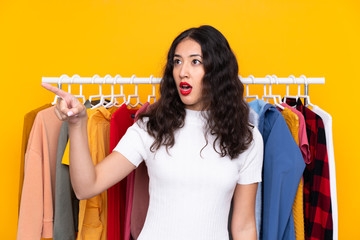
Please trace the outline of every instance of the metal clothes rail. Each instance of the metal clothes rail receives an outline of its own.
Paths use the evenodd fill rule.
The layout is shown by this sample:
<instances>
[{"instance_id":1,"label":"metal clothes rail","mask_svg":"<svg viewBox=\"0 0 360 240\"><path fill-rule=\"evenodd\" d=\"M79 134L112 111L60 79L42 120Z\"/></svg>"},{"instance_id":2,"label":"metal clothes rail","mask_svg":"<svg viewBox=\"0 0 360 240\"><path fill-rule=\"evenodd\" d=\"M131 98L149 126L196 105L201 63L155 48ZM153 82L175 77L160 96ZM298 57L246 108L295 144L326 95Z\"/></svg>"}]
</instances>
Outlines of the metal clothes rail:
<instances>
[{"instance_id":1,"label":"metal clothes rail","mask_svg":"<svg viewBox=\"0 0 360 240\"><path fill-rule=\"evenodd\" d=\"M61 84L121 84L160 84L161 78L151 76L149 77L137 77L134 75L131 77L121 77L119 74L114 77L107 75L103 77L96 75L92 77L81 77L78 75L74 75L70 77L66 75L63 75L59 77L42 77L42 83L57 83L61 89ZM288 77L278 77L274 75L268 75L262 78L256 78L251 75L247 77L239 77L243 84L247 85L256 84L273 85L284 84L288 85L291 84L304 85L304 92L307 96L309 92L309 84L325 84L325 77L312 78L308 78L303 75L299 77L294 77L292 74Z\"/></svg>"}]
</instances>

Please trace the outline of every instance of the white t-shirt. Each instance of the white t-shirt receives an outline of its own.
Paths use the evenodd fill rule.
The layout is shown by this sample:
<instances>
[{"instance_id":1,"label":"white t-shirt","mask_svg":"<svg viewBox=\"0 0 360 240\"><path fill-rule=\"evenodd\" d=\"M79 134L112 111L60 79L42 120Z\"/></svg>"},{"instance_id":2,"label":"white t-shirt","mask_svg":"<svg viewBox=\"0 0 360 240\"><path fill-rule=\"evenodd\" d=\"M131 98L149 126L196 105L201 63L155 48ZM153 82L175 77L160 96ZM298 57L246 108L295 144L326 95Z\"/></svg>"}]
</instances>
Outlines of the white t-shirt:
<instances>
[{"instance_id":1,"label":"white t-shirt","mask_svg":"<svg viewBox=\"0 0 360 240\"><path fill-rule=\"evenodd\" d=\"M261 176L263 160L263 139L256 126L252 130L254 139L250 147L237 158L232 160L228 156L222 157L212 148L215 137L208 134L208 145L204 148L206 141L204 134L204 119L199 111L193 111L186 109L185 125L175 132L175 145L167 151L164 146L154 152L149 151L154 139L147 133L145 125L139 121L129 128L114 150L119 152L137 167L144 159L147 166L149 177L149 190L150 198L148 211L144 226L138 240L228 240L228 217L231 200L237 184L248 184L261 182Z\"/></svg>"}]
</instances>

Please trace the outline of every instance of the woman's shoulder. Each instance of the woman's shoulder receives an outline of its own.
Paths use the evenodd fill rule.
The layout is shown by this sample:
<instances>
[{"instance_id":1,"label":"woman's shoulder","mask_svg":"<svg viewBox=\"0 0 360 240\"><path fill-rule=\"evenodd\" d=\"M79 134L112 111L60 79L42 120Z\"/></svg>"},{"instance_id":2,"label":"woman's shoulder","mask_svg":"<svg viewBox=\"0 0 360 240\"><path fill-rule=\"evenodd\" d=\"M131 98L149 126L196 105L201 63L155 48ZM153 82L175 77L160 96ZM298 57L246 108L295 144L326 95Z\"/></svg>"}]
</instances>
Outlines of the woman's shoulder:
<instances>
[{"instance_id":1,"label":"woman's shoulder","mask_svg":"<svg viewBox=\"0 0 360 240\"><path fill-rule=\"evenodd\" d=\"M138 119L133 125L133 127L140 130L148 132L147 131L147 124L149 121L149 117L145 117Z\"/></svg>"},{"instance_id":2,"label":"woman's shoulder","mask_svg":"<svg viewBox=\"0 0 360 240\"><path fill-rule=\"evenodd\" d=\"M144 142L152 142L153 140L153 139L147 130L147 125L148 119L144 118L140 119L138 119L133 125L128 128L125 134L125 135L130 137L134 139L140 139Z\"/></svg>"}]
</instances>

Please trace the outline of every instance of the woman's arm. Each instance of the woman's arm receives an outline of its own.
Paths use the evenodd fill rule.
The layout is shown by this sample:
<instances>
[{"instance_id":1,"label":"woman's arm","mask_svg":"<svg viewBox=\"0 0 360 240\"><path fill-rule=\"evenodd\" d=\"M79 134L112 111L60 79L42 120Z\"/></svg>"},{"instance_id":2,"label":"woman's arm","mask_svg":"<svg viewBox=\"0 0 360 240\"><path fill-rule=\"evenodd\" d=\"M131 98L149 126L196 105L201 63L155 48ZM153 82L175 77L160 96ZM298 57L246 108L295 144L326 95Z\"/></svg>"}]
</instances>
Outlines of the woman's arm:
<instances>
[{"instance_id":1,"label":"woman's arm","mask_svg":"<svg viewBox=\"0 0 360 240\"><path fill-rule=\"evenodd\" d=\"M252 184L244 185L237 184L234 195L233 202L233 214L232 218L231 227L232 236L234 240L256 240L257 236L255 218L255 205L257 186L257 182Z\"/></svg>"},{"instance_id":2,"label":"woman's arm","mask_svg":"<svg viewBox=\"0 0 360 240\"><path fill-rule=\"evenodd\" d=\"M78 101L74 96L55 87L49 84L42 83L43 87L61 97L62 100L55 105L55 113L60 120L64 121L68 121L69 127L70 149L70 172L71 182L75 193L78 199L87 199L97 195L121 180L136 168L136 167L121 154L117 152L113 152L98 164L94 167L90 152L88 143L87 126L87 114L85 106Z\"/></svg>"},{"instance_id":3,"label":"woman's arm","mask_svg":"<svg viewBox=\"0 0 360 240\"><path fill-rule=\"evenodd\" d=\"M103 159L103 160L94 166L90 153L87 134L87 126L85 122L79 126L71 126L69 123L70 151L70 172L71 182L75 193L78 199L87 199L97 195L123 179L136 168L131 162L118 152L114 151Z\"/></svg>"}]
</instances>

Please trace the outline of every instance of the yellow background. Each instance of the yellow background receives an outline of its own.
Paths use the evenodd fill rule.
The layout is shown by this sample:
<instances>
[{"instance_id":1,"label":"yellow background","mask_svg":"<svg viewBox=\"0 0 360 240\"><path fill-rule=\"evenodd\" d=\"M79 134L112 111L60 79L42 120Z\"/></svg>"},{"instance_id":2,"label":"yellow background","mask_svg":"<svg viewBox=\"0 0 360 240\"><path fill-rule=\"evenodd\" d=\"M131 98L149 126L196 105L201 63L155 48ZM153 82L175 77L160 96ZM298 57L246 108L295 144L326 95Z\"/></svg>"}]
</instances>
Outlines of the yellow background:
<instances>
[{"instance_id":1,"label":"yellow background","mask_svg":"<svg viewBox=\"0 0 360 240\"><path fill-rule=\"evenodd\" d=\"M133 74L143 77L153 75L160 76L167 51L174 37L186 28L207 24L215 26L226 36L237 56L241 75L245 77L251 74L257 77L263 77L268 74L274 74L280 77L286 77L292 74L298 77L303 74L309 77L326 77L326 85L310 85L311 102L319 106L331 114L333 118L339 216L339 239L360 239L358 218L360 214L358 172L360 168L359 147L358 101L357 94L359 90L360 25L359 2L354 0L332 1L318 0L228 1L214 0L206 1L180 0L176 1L84 0L79 1L67 0L28 1L24 0L0 0L0 91L2 103L1 112L0 137L1 168L0 173L1 195L0 202L1 210L0 239L16 239L20 149L21 143L23 117L27 112L53 100L53 95L40 87L41 76L57 77L61 74L87 76L111 74L129 77ZM142 87L144 98L152 89ZM261 88L250 88L251 92L261 94ZM275 89L275 93L285 95L284 88ZM134 88L129 88L126 93L131 93ZM296 90L295 86L290 89L295 94Z\"/></svg>"}]
</instances>

